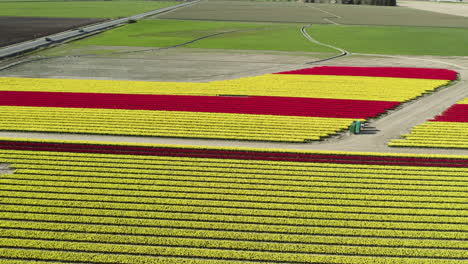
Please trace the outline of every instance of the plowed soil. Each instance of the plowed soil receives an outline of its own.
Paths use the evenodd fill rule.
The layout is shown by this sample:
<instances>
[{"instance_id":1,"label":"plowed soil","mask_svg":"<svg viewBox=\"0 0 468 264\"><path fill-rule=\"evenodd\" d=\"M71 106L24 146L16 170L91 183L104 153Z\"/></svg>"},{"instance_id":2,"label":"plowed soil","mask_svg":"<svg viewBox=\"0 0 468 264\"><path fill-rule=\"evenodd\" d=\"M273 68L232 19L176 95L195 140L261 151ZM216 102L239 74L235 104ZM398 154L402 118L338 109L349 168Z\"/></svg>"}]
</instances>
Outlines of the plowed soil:
<instances>
[{"instance_id":1,"label":"plowed soil","mask_svg":"<svg viewBox=\"0 0 468 264\"><path fill-rule=\"evenodd\" d=\"M26 41L72 29L82 26L92 24L103 21L106 19L70 18L49 18L27 17L20 17L0 16L0 39L0 46L5 46L20 42Z\"/></svg>"}]
</instances>

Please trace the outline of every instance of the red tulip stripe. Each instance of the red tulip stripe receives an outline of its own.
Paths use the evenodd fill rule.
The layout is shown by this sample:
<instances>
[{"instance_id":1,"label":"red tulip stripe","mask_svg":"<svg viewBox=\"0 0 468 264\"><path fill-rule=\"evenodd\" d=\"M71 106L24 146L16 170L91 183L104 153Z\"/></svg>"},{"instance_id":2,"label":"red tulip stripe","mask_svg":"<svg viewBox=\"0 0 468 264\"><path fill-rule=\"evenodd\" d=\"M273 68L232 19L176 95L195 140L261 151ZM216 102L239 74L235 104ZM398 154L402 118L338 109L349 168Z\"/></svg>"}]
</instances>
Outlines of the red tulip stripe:
<instances>
[{"instance_id":1,"label":"red tulip stripe","mask_svg":"<svg viewBox=\"0 0 468 264\"><path fill-rule=\"evenodd\" d=\"M7 106L57 107L72 108L90 108L113 109L144 110L177 111L225 113L296 116L345 118L365 119L376 116L391 108L397 106L400 102L356 100L309 98L281 97L256 96L244 97L204 96L169 95L114 94L90 93L33 92L0 91L0 105Z\"/></svg>"},{"instance_id":2,"label":"red tulip stripe","mask_svg":"<svg viewBox=\"0 0 468 264\"><path fill-rule=\"evenodd\" d=\"M451 122L468 122L468 104L455 104L448 109L441 115L437 116L432 120L430 121Z\"/></svg>"},{"instance_id":3,"label":"red tulip stripe","mask_svg":"<svg viewBox=\"0 0 468 264\"><path fill-rule=\"evenodd\" d=\"M287 74L310 75L331 75L354 76L381 77L407 78L426 79L449 80L453 80L457 79L457 73L451 70L445 69L417 68L385 67L348 67L326 66L319 66L321 67L308 68L297 70L275 73L278 74Z\"/></svg>"},{"instance_id":4,"label":"red tulip stripe","mask_svg":"<svg viewBox=\"0 0 468 264\"><path fill-rule=\"evenodd\" d=\"M449 167L468 167L468 163L466 159L452 158L430 158L408 157L385 156L371 155L355 155L302 153L284 152L232 150L193 148L184 148L141 146L126 146L91 144L69 143L32 142L24 141L3 141L0 141L0 149L19 150L50 151L63 152L86 153L134 155L186 157L228 159L253 160L282 161L295 162L327 163L352 164L384 165L407 166Z\"/></svg>"}]
</instances>

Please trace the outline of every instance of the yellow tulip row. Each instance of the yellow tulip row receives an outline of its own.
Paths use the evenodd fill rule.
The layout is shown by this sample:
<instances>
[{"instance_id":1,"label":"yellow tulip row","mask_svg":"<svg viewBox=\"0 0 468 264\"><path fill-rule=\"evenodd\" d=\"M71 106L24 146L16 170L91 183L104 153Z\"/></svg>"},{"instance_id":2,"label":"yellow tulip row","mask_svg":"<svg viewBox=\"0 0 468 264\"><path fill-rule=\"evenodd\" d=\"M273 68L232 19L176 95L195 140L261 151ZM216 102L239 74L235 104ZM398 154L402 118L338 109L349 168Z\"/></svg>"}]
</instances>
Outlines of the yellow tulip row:
<instances>
[{"instance_id":1,"label":"yellow tulip row","mask_svg":"<svg viewBox=\"0 0 468 264\"><path fill-rule=\"evenodd\" d=\"M447 169L462 170L462 168L433 168L441 170L430 175L409 166L400 166L398 173L391 174L393 166L380 165L380 171L369 165L359 165L365 172L336 162L332 159L327 163L310 163L266 161L254 165L255 160L236 160L239 164L220 158L205 159L185 157L141 156L88 153L0 150L0 163L9 163L16 172L0 176L0 238L0 263L60 262L101 263L189 263L193 264L262 263L422 263L462 263L468 256L467 196L466 173L455 174Z\"/></svg>"},{"instance_id":2,"label":"yellow tulip row","mask_svg":"<svg viewBox=\"0 0 468 264\"><path fill-rule=\"evenodd\" d=\"M374 77L338 76L304 75L283 75L268 74L259 76L204 83L158 82L93 80L51 79L19 78L6 77L0 78L0 91L32 91L65 92L102 93L149 94L184 95L237 95L298 97L342 99L391 101L406 101L432 91L436 88L447 84L450 81L440 80L414 79Z\"/></svg>"},{"instance_id":3,"label":"yellow tulip row","mask_svg":"<svg viewBox=\"0 0 468 264\"><path fill-rule=\"evenodd\" d=\"M36 131L66 133L112 134L121 135L150 136L222 139L275 141L302 142L308 140L319 140L324 137L334 134L349 127L352 119L300 117L265 115L232 114L167 111L145 111L105 109L57 108L29 107L0 107L0 129L14 131Z\"/></svg>"}]
</instances>

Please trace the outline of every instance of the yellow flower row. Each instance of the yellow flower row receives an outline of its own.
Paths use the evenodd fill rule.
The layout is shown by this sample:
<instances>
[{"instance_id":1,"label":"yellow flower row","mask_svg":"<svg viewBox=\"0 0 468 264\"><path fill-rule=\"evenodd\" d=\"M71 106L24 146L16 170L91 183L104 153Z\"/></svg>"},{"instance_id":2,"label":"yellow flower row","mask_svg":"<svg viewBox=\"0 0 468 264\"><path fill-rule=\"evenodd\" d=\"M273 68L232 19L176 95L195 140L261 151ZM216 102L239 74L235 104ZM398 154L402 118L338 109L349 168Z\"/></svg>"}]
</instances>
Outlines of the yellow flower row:
<instances>
[{"instance_id":1,"label":"yellow flower row","mask_svg":"<svg viewBox=\"0 0 468 264\"><path fill-rule=\"evenodd\" d=\"M301 142L309 140L319 140L324 137L334 134L349 127L352 119L281 116L190 112L166 111L159 111L103 109L59 108L31 107L18 107L2 106L0 110L0 129L12 131L36 131L66 133L80 133L126 135L147 136L176 137L221 139L252 140Z\"/></svg>"},{"instance_id":2,"label":"yellow flower row","mask_svg":"<svg viewBox=\"0 0 468 264\"><path fill-rule=\"evenodd\" d=\"M372 77L337 76L268 74L259 76L204 83L158 82L128 81L90 80L55 79L15 78L6 77L0 78L0 90L7 91L37 91L60 92L108 93L151 94L182 95L236 95L269 96L300 97L388 101L406 101L422 95L448 83L450 81L440 80Z\"/></svg>"}]
</instances>

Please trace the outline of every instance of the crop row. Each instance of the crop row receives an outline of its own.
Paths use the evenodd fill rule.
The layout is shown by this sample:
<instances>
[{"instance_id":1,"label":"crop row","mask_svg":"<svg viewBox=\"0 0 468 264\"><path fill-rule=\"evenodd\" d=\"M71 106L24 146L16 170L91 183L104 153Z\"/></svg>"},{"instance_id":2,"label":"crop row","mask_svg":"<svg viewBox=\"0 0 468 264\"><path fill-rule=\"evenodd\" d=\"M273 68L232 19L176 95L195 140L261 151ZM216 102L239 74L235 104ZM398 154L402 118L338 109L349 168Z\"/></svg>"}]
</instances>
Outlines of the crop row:
<instances>
[{"instance_id":1,"label":"crop row","mask_svg":"<svg viewBox=\"0 0 468 264\"><path fill-rule=\"evenodd\" d=\"M50 92L0 91L0 105L11 106L83 108L116 109L141 110L176 111L222 113L298 116L329 117L334 118L350 118L363 119L376 116L391 108L395 107L400 102L383 101L305 98L261 96L235 97L217 96L158 95L118 94L74 93Z\"/></svg>"},{"instance_id":2,"label":"crop row","mask_svg":"<svg viewBox=\"0 0 468 264\"><path fill-rule=\"evenodd\" d=\"M221 95L233 95L299 97L382 101L405 101L422 95L448 83L448 80L436 80L368 77L342 76L272 74L242 78L233 80L219 81L204 83L150 82L126 81L84 80L54 79L14 78L4 77L0 78L0 90L5 91L69 92L88 93L105 93L179 95L206 95L210 96Z\"/></svg>"},{"instance_id":3,"label":"crop row","mask_svg":"<svg viewBox=\"0 0 468 264\"><path fill-rule=\"evenodd\" d=\"M65 132L107 134L142 135L178 137L191 137L233 139L281 141L303 142L305 140L316 140L336 133L348 127L351 122L351 119L303 117L299 120L286 121L284 116L266 115L251 115L250 121L243 114L226 114L210 113L209 116L196 112L139 111L135 113L128 113L129 111L106 109L89 109L85 111L80 108L73 109L32 107L22 108L16 112L17 107L7 108L2 106L2 119L0 123L2 130L44 131L49 132Z\"/></svg>"},{"instance_id":4,"label":"crop row","mask_svg":"<svg viewBox=\"0 0 468 264\"><path fill-rule=\"evenodd\" d=\"M466 162L466 157L460 156L437 156L434 158L427 158L412 156L384 156L364 154L365 155L354 155L350 153L321 153L319 154L311 152L275 152L270 150L238 149L214 148L206 147L197 148L157 145L138 145L100 144L95 145L88 143L81 143L53 141L48 140L42 141L26 140L4 139L0 141L0 149L48 151L61 152L97 153L108 154L126 154L137 155L182 157L209 158L247 160L267 160L272 161L328 163L356 164L399 166L416 166L464 168L468 166Z\"/></svg>"},{"instance_id":5,"label":"crop row","mask_svg":"<svg viewBox=\"0 0 468 264\"><path fill-rule=\"evenodd\" d=\"M460 163L467 159L466 155L421 154L389 153L367 152L333 151L309 150L276 149L260 148L234 147L182 145L140 143L101 141L89 141L44 139L14 138L2 137L0 141L2 148L0 148L0 153L11 154L51 157L63 156L72 157L103 157L103 155L97 154L91 152L87 153L71 152L66 153L50 151L40 151L39 147L46 145L61 148L74 146L90 149L97 147L106 149L110 147L114 149L126 149L130 147L133 150L141 150L145 149L160 150L174 150L186 152L191 152L196 151L196 153L210 151L210 153L223 153L228 156L229 153L236 153L255 154L255 156L262 156L266 154L269 156L287 156L285 157L298 156L302 157L309 156L321 157L330 160L347 159L355 159L391 161L416 161L441 162ZM104 156L107 158L138 159L145 160L181 158L182 157L165 157L137 155L113 154L108 153ZM226 163L224 162L260 163L267 162L252 159L248 160L236 159L229 160L226 156L224 160L217 158L213 159L205 158L199 158L208 161ZM32 151L4 149L5 144L12 146L19 146L30 145L38 148ZM314 165L312 161L308 162L301 162L297 161L291 162L281 160L281 164ZM324 166L337 166L341 167L346 166L354 167L360 165L350 164L327 163L329 164ZM418 170L425 167L404 167L408 170L414 169ZM389 164L385 164L386 168L399 168ZM444 170L459 170L455 168L450 168L442 166ZM194 155L189 159L198 159ZM425 169L437 170L437 167Z\"/></svg>"},{"instance_id":6,"label":"crop row","mask_svg":"<svg viewBox=\"0 0 468 264\"><path fill-rule=\"evenodd\" d=\"M457 72L452 70L444 69L418 68L388 67L353 67L331 66L318 66L320 67L308 68L303 69L276 73L279 74L289 74L312 75L327 75L356 76L379 77L405 78L428 79L451 80L457 79Z\"/></svg>"},{"instance_id":7,"label":"crop row","mask_svg":"<svg viewBox=\"0 0 468 264\"><path fill-rule=\"evenodd\" d=\"M81 143L17 141L1 139L0 148L23 147L31 150L0 150L0 163L8 163L14 172L0 176L0 259L23 259L45 261L100 263L185 263L226 263L237 261L263 263L444 263L456 263L468 258L468 195L467 169L447 166L466 163L466 157L448 157L390 156L296 152L249 151L220 148L180 148L164 146L94 145ZM124 155L72 152L76 148L91 152L95 149L109 151L130 150ZM300 162L267 160L283 156L307 159ZM132 151L153 151L153 156L131 156ZM365 159L376 160L377 164L351 164ZM44 146L65 152L44 152ZM418 163L434 165L430 167L406 166Z\"/></svg>"},{"instance_id":8,"label":"crop row","mask_svg":"<svg viewBox=\"0 0 468 264\"><path fill-rule=\"evenodd\" d=\"M298 179L295 171L305 171L311 173L305 177L314 176L336 176L337 172L342 177L353 178L355 173L359 173L359 177L398 179L409 179L430 180L441 179L454 180L458 178L462 179L468 172L468 168L399 166L383 165L368 165L336 163L295 162L281 161L233 159L226 159L167 156L143 156L133 159L131 155L105 155L81 153L63 153L55 152L41 153L29 151L22 152L13 150L0 150L0 162L21 164L78 165L83 165L90 163L97 167L104 167L143 168L148 165L187 166L196 166L206 172L210 168L215 167L253 169L262 169L266 171L261 174L244 174L250 178L275 178L279 179L287 177L289 179ZM282 171L280 170L289 170L291 173L284 175L276 173L272 175L268 172ZM236 177L228 173L215 175L225 177ZM193 169L192 173L197 171Z\"/></svg>"},{"instance_id":9,"label":"crop row","mask_svg":"<svg viewBox=\"0 0 468 264\"><path fill-rule=\"evenodd\" d=\"M468 148L468 103L467 105L468 99L464 99L451 107L435 118L425 123L412 128L410 134L401 135L403 139L392 140L389 144L389 146L400 147L418 147L441 148Z\"/></svg>"}]
</instances>

